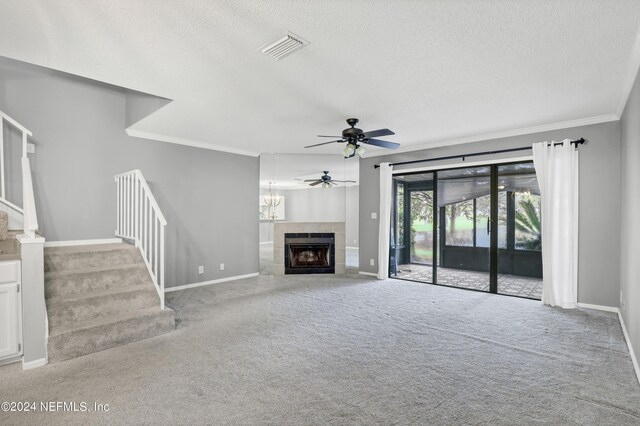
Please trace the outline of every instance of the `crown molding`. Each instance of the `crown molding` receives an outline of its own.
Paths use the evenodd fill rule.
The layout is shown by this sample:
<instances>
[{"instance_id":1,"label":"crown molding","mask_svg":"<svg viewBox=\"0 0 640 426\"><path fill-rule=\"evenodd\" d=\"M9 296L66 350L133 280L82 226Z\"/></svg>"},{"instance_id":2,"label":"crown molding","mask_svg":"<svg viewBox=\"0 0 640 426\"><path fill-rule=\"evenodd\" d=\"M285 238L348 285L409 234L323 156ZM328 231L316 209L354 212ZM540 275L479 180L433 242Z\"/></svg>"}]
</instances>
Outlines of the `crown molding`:
<instances>
[{"instance_id":1,"label":"crown molding","mask_svg":"<svg viewBox=\"0 0 640 426\"><path fill-rule=\"evenodd\" d=\"M619 116L615 114L606 114L603 115L540 125L488 133L478 135L456 138L440 140L418 145L408 145L405 150L402 147L398 150L372 153L363 157L366 158L385 156L397 153L401 153L434 148L482 141L537 133L589 125L597 124L619 120Z\"/></svg>"},{"instance_id":2,"label":"crown molding","mask_svg":"<svg viewBox=\"0 0 640 426\"><path fill-rule=\"evenodd\" d=\"M258 157L260 154L259 152L230 148L225 146L187 139L152 133L129 129L126 129L126 134L132 137L169 143L192 147L217 151L254 157Z\"/></svg>"}]
</instances>

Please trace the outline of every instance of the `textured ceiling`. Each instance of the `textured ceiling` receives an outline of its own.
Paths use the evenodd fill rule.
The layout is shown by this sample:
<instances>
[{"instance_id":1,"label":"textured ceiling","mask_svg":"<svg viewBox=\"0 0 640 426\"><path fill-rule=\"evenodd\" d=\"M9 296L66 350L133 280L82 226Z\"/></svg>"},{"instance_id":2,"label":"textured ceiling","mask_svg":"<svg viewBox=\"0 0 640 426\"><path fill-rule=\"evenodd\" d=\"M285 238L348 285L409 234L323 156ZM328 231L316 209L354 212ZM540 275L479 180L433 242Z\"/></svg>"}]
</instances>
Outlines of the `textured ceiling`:
<instances>
[{"instance_id":1,"label":"textured ceiling","mask_svg":"<svg viewBox=\"0 0 640 426\"><path fill-rule=\"evenodd\" d=\"M318 179L323 175L323 171L328 171L333 180L351 180L356 182L346 184L340 183L339 185L353 186L358 185L359 173L359 162L352 159L345 159L342 155L332 154L327 155L319 154L261 154L260 159L260 188L269 188L269 182L274 183L274 189L319 189L320 187L311 187L303 181L307 179Z\"/></svg>"},{"instance_id":2,"label":"textured ceiling","mask_svg":"<svg viewBox=\"0 0 640 426\"><path fill-rule=\"evenodd\" d=\"M640 0L426 1L256 1L166 0L162 1L6 0L0 2L0 55L9 57L172 99L168 105L132 126L133 130L249 153L270 152L295 153L310 152L301 147L317 142L315 134L334 134L346 127L345 118L355 116L364 130L388 127L397 133L388 139L402 144L401 151L437 145L456 139L575 120L592 121L614 119L624 98L640 21ZM309 41L310 45L279 62L262 54L260 48L290 30ZM313 153L338 153L343 146L314 147ZM382 149L370 148L374 155Z\"/></svg>"}]
</instances>

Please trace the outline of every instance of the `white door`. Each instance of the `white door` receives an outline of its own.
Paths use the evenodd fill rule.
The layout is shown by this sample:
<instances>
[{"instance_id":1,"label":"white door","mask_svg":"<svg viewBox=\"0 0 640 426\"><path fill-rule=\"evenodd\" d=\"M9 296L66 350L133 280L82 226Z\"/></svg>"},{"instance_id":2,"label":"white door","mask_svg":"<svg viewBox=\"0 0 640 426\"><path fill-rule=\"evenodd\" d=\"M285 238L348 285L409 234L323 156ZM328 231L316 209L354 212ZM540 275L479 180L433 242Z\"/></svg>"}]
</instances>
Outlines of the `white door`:
<instances>
[{"instance_id":1,"label":"white door","mask_svg":"<svg viewBox=\"0 0 640 426\"><path fill-rule=\"evenodd\" d=\"M0 359L11 357L19 354L19 325L20 321L19 314L19 296L17 283L0 284Z\"/></svg>"}]
</instances>

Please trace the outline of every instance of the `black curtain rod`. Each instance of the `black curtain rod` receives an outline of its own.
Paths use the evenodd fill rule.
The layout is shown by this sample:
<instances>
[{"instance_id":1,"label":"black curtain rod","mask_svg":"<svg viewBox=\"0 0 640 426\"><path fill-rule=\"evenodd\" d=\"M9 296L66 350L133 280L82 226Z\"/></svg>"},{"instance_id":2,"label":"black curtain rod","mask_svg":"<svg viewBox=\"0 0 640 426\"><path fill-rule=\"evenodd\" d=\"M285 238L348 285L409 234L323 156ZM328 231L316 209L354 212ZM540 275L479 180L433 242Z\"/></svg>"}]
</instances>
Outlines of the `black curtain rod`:
<instances>
[{"instance_id":1,"label":"black curtain rod","mask_svg":"<svg viewBox=\"0 0 640 426\"><path fill-rule=\"evenodd\" d=\"M395 163L390 163L391 166L412 164L425 162L445 160L460 158L464 161L466 157L471 157L504 153L528 150L532 149L531 145L527 147L513 148L500 150L480 152L475 153L455 155L442 157L425 159L408 161ZM577 148L577 144L583 144L587 141L583 138L578 139L570 141L571 144L575 144ZM553 146L561 145L563 142L556 142ZM375 163L374 168L379 169L380 165Z\"/></svg>"}]
</instances>

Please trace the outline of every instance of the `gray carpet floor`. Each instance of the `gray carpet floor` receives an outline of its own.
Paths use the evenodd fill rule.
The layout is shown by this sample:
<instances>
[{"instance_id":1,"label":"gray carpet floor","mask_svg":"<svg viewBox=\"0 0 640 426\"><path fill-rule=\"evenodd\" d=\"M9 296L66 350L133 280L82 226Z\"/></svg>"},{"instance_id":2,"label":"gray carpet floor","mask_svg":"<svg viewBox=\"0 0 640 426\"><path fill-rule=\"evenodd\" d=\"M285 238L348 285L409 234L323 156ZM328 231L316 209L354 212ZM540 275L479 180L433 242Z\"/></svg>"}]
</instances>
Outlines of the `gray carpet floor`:
<instances>
[{"instance_id":1,"label":"gray carpet floor","mask_svg":"<svg viewBox=\"0 0 640 426\"><path fill-rule=\"evenodd\" d=\"M540 302L396 280L378 281L355 275L341 276L265 276L168 294L168 304L176 310L177 328L175 332L33 370L21 371L19 363L0 367L0 401L70 401L109 404L108 413L0 413L0 424L484 424L499 425L530 424L573 424L614 425L640 424L640 390L616 315L586 310L568 311L542 306Z\"/></svg>"}]
</instances>

